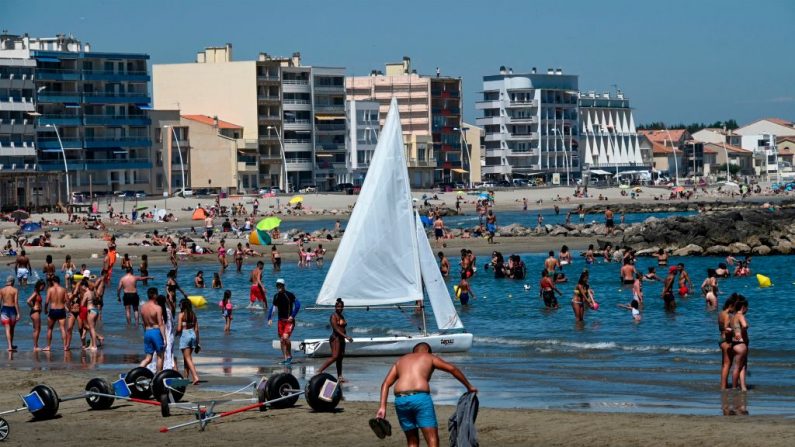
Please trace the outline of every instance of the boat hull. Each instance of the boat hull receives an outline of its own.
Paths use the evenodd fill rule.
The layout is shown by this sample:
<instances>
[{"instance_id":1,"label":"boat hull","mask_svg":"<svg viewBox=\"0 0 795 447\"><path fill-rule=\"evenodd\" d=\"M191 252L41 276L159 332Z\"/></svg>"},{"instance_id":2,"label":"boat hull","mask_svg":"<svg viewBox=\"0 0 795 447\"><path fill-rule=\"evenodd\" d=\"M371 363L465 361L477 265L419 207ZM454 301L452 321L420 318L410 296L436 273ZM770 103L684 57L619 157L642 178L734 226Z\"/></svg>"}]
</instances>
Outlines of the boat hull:
<instances>
[{"instance_id":1,"label":"boat hull","mask_svg":"<svg viewBox=\"0 0 795 447\"><path fill-rule=\"evenodd\" d=\"M354 337L354 341L346 344L345 356L399 356L410 352L417 343L424 342L430 345L434 353L442 353L465 352L471 348L473 340L473 335L469 333L454 333L450 334L436 334L405 336L373 337ZM298 350L303 352L307 357L327 357L331 355L329 339L307 339L298 345ZM280 349L279 341L275 340L273 344L274 348Z\"/></svg>"}]
</instances>

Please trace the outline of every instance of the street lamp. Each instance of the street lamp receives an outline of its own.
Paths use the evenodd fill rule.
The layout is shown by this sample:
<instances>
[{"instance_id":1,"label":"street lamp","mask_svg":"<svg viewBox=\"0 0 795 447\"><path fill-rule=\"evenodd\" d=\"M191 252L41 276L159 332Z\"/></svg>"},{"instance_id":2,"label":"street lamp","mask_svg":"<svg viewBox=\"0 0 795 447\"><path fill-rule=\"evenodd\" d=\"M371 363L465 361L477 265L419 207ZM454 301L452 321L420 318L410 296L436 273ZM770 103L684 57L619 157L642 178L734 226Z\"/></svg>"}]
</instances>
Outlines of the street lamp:
<instances>
[{"instance_id":1,"label":"street lamp","mask_svg":"<svg viewBox=\"0 0 795 447\"><path fill-rule=\"evenodd\" d=\"M727 137L726 132L727 130L725 125L723 128L723 139L722 143L726 160L726 176L727 174L726 180L727 182L731 180L730 174L729 163L729 159L728 152L726 146L726 139Z\"/></svg>"},{"instance_id":2,"label":"street lamp","mask_svg":"<svg viewBox=\"0 0 795 447\"><path fill-rule=\"evenodd\" d=\"M566 178L567 182L567 186L570 186L570 160L568 160L568 153L566 149L563 134L558 128L551 128L552 132L560 136L561 143L564 154L564 164L566 171L567 176Z\"/></svg>"},{"instance_id":3,"label":"street lamp","mask_svg":"<svg viewBox=\"0 0 795 447\"><path fill-rule=\"evenodd\" d=\"M67 199L67 208L71 201L71 194L69 181L69 177L68 166L64 147L57 128L54 124L46 124L45 128L46 127L50 127L55 131L59 144L63 158L65 171L65 176Z\"/></svg>"},{"instance_id":4,"label":"street lamp","mask_svg":"<svg viewBox=\"0 0 795 447\"><path fill-rule=\"evenodd\" d=\"M676 179L675 177L675 182L676 186L680 186L679 185L678 162L677 161L676 147L674 147L674 143L667 128L664 129L672 146L672 151L674 155L675 173ZM664 142L665 144L665 139Z\"/></svg>"},{"instance_id":5,"label":"street lamp","mask_svg":"<svg viewBox=\"0 0 795 447\"><path fill-rule=\"evenodd\" d=\"M183 159L181 152L181 148L179 143L179 139L173 126L167 125L162 126L171 130L173 134L177 145L181 169L182 189L183 198L185 195L186 186L185 179L185 173Z\"/></svg>"},{"instance_id":6,"label":"street lamp","mask_svg":"<svg viewBox=\"0 0 795 447\"><path fill-rule=\"evenodd\" d=\"M466 128L461 128L455 127L452 129L460 132L464 143L464 148L465 148L469 165L468 175L469 179L468 186L470 189L472 186L472 163L471 154L466 137L466 132L470 129ZM463 156L461 160L461 166L463 170L464 168Z\"/></svg>"},{"instance_id":7,"label":"street lamp","mask_svg":"<svg viewBox=\"0 0 795 447\"><path fill-rule=\"evenodd\" d=\"M280 175L280 189L286 193L288 192L286 185L287 178L286 158L283 140L281 135L278 129L274 126L267 126L268 131L272 130L276 133L280 146L281 151L280 152L282 164L282 175Z\"/></svg>"}]
</instances>

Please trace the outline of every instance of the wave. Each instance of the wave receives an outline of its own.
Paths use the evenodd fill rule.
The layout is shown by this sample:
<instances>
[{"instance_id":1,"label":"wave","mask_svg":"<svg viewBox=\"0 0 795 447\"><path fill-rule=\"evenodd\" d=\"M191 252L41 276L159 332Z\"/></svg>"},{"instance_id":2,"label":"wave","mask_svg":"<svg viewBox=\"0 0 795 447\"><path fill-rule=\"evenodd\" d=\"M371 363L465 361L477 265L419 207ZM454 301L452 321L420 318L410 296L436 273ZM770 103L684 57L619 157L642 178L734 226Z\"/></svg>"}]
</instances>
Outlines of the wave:
<instances>
[{"instance_id":1,"label":"wave","mask_svg":"<svg viewBox=\"0 0 795 447\"><path fill-rule=\"evenodd\" d=\"M697 354L704 354L721 352L716 348L704 348L684 346L629 345L621 345L614 342L575 342L563 340L550 339L546 340L525 340L512 338L492 337L475 337L474 340L478 343L502 345L534 347L539 352L552 352L561 350L556 348L563 348L562 350L592 351L616 350L634 352L663 352Z\"/></svg>"}]
</instances>

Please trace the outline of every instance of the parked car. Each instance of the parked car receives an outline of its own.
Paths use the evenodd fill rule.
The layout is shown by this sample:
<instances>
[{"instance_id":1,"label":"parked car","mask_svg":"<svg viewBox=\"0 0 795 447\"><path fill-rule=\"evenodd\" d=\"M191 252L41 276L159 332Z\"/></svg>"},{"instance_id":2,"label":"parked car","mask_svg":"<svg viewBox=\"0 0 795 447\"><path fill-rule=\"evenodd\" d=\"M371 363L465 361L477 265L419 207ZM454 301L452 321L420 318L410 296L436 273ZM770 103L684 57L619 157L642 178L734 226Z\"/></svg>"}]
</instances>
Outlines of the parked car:
<instances>
[{"instance_id":1,"label":"parked car","mask_svg":"<svg viewBox=\"0 0 795 447\"><path fill-rule=\"evenodd\" d=\"M317 188L316 185L309 185L299 190L300 193L312 193L317 192Z\"/></svg>"},{"instance_id":2,"label":"parked car","mask_svg":"<svg viewBox=\"0 0 795 447\"><path fill-rule=\"evenodd\" d=\"M190 197L194 195L194 193L192 189L180 189L174 193L174 196L179 197Z\"/></svg>"},{"instance_id":3,"label":"parked car","mask_svg":"<svg viewBox=\"0 0 795 447\"><path fill-rule=\"evenodd\" d=\"M497 182L496 186L499 187L509 187L513 186L511 182L504 180L502 181Z\"/></svg>"},{"instance_id":4,"label":"parked car","mask_svg":"<svg viewBox=\"0 0 795 447\"><path fill-rule=\"evenodd\" d=\"M145 192L141 190L137 191L136 191L134 195L135 198L146 198L146 196L147 196Z\"/></svg>"},{"instance_id":5,"label":"parked car","mask_svg":"<svg viewBox=\"0 0 795 447\"><path fill-rule=\"evenodd\" d=\"M528 186L528 181L525 179L513 179L512 182L513 186L518 187L524 187Z\"/></svg>"},{"instance_id":6,"label":"parked car","mask_svg":"<svg viewBox=\"0 0 795 447\"><path fill-rule=\"evenodd\" d=\"M351 183L340 183L335 186L335 191L345 192L349 189L353 189L354 185Z\"/></svg>"},{"instance_id":7,"label":"parked car","mask_svg":"<svg viewBox=\"0 0 795 447\"><path fill-rule=\"evenodd\" d=\"M466 189L466 185L462 182L455 182L454 185L455 188L458 189Z\"/></svg>"},{"instance_id":8,"label":"parked car","mask_svg":"<svg viewBox=\"0 0 795 447\"><path fill-rule=\"evenodd\" d=\"M120 198L134 198L136 195L135 191L127 190L125 191L121 191L117 193L117 197Z\"/></svg>"},{"instance_id":9,"label":"parked car","mask_svg":"<svg viewBox=\"0 0 795 447\"><path fill-rule=\"evenodd\" d=\"M485 189L494 188L495 186L495 184L491 182L483 182L477 186L477 189Z\"/></svg>"}]
</instances>

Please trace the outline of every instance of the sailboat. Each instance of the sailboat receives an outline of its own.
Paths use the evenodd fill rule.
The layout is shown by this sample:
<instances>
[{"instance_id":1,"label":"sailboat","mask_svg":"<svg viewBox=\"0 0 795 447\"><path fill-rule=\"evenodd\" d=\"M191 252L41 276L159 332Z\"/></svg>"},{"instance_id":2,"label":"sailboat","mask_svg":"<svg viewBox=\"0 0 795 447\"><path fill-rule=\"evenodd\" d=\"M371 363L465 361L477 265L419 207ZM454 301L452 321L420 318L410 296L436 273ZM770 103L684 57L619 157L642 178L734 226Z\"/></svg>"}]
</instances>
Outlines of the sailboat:
<instances>
[{"instance_id":1,"label":"sailboat","mask_svg":"<svg viewBox=\"0 0 795 447\"><path fill-rule=\"evenodd\" d=\"M316 305L333 307L337 298L342 298L347 309L362 309L385 311L420 302L425 302L425 294L432 309L438 331L429 334L426 322L424 304L422 308L422 328L419 334L376 337L354 337L354 341L346 345L346 356L386 356L407 354L419 341L430 344L434 352L466 352L472 347L473 335L462 331L463 326L437 264L424 228L412 200L397 101L393 98L360 194L316 301ZM331 352L328 339L306 339L298 346L306 355L312 357L330 356Z\"/></svg>"}]
</instances>

